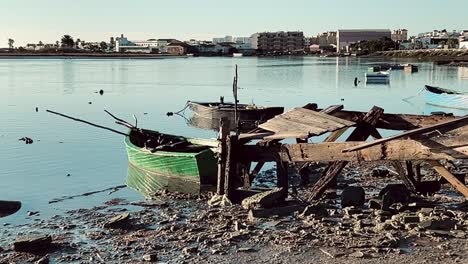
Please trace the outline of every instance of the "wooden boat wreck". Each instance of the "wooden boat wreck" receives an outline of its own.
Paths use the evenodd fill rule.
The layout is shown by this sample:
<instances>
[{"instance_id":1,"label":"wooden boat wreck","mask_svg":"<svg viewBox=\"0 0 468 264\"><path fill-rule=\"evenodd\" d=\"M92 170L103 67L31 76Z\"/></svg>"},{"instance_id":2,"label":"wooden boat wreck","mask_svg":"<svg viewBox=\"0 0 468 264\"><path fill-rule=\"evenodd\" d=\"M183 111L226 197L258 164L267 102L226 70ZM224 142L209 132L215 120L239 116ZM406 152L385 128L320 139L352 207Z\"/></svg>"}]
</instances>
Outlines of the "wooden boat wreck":
<instances>
[{"instance_id":1,"label":"wooden boat wreck","mask_svg":"<svg viewBox=\"0 0 468 264\"><path fill-rule=\"evenodd\" d=\"M468 109L468 93L463 93L456 91L442 88L433 86L425 85L424 94L425 100L427 104L443 107L461 109Z\"/></svg>"},{"instance_id":2,"label":"wooden boat wreck","mask_svg":"<svg viewBox=\"0 0 468 264\"><path fill-rule=\"evenodd\" d=\"M284 107L270 107L260 106L253 104L238 104L238 81L237 64L235 70L235 75L233 83L233 91L234 103L224 102L224 97L221 95L219 102L206 102L188 101L187 106L193 111L194 115L197 115L202 118L207 119L211 119L214 123L219 124L220 119L223 119L232 125L228 127L239 129L239 125L243 123L249 123L255 126L268 120L284 112Z\"/></svg>"},{"instance_id":3,"label":"wooden boat wreck","mask_svg":"<svg viewBox=\"0 0 468 264\"><path fill-rule=\"evenodd\" d=\"M188 104L189 108L193 111L194 115L197 115L198 117L210 120L219 127L219 121L223 118L227 119L231 123L231 127L235 127L235 123L236 107L234 103L227 103L220 100L220 102L195 102L189 101ZM252 124L264 122L284 112L284 107L267 107L245 104L237 104L237 115L239 123Z\"/></svg>"},{"instance_id":4,"label":"wooden boat wreck","mask_svg":"<svg viewBox=\"0 0 468 264\"><path fill-rule=\"evenodd\" d=\"M125 136L125 143L128 157L129 167L129 176L127 182L128 186L141 192L146 196L150 196L160 190L164 189L181 192L198 193L206 189L210 189L210 185L214 187L216 183L217 167L217 160L215 157L215 152L218 145L217 140L196 139L160 133L156 131L138 128L136 117L134 117L137 124L133 125L126 121L115 116L106 110L104 111L114 118L117 124L122 125L130 129L129 133L126 133L63 114L46 109L47 112L103 129Z\"/></svg>"},{"instance_id":5,"label":"wooden boat wreck","mask_svg":"<svg viewBox=\"0 0 468 264\"><path fill-rule=\"evenodd\" d=\"M150 196L156 192L164 189L172 191L191 193L198 193L209 188L216 185L217 165L217 160L214 152L212 148L217 146L217 140L210 140L192 139L160 133L155 131L132 129L128 137L125 138L125 142L129 164L129 169L127 181L128 186L137 190L146 196Z\"/></svg>"}]
</instances>

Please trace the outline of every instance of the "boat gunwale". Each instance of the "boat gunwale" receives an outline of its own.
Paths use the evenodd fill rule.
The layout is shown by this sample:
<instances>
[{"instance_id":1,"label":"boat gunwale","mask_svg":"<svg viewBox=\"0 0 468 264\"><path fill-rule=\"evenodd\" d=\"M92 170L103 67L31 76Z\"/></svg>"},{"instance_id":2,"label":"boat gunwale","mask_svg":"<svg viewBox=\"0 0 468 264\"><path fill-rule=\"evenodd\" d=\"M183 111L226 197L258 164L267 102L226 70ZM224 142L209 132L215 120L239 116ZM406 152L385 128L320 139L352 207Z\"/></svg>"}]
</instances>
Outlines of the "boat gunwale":
<instances>
[{"instance_id":1,"label":"boat gunwale","mask_svg":"<svg viewBox=\"0 0 468 264\"><path fill-rule=\"evenodd\" d=\"M435 94L442 95L440 94L455 95L468 96L468 93L465 93L449 89L445 88L437 87L438 86L425 85L424 89L428 92ZM439 93L435 92L434 90L437 90L441 92Z\"/></svg>"}]
</instances>

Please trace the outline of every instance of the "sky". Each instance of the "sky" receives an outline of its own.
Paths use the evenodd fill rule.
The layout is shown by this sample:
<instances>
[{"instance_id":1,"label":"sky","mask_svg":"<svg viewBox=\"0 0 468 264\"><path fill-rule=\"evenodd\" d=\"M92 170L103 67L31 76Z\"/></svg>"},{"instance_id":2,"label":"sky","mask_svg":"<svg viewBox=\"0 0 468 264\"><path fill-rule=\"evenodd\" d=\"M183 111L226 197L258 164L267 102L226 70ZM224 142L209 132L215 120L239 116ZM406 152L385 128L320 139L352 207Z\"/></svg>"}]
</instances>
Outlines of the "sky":
<instances>
[{"instance_id":1,"label":"sky","mask_svg":"<svg viewBox=\"0 0 468 264\"><path fill-rule=\"evenodd\" d=\"M443 1L425 0L394 0L390 1L368 0L341 1L331 0L237 0L233 1L217 0L60 0L0 0L0 47L6 47L8 38L15 39L15 46L38 42L53 43L65 34L87 41L109 40L110 36L118 36L122 33L132 40L142 40L152 38L176 38L182 40L195 39L206 40L227 35L236 36L249 36L255 32L287 30L301 30L307 36L314 36L321 32L355 28L382 28L389 29L408 28L410 36L436 29L459 30L468 28L468 19L466 15L468 8L468 0L447 0Z\"/></svg>"}]
</instances>

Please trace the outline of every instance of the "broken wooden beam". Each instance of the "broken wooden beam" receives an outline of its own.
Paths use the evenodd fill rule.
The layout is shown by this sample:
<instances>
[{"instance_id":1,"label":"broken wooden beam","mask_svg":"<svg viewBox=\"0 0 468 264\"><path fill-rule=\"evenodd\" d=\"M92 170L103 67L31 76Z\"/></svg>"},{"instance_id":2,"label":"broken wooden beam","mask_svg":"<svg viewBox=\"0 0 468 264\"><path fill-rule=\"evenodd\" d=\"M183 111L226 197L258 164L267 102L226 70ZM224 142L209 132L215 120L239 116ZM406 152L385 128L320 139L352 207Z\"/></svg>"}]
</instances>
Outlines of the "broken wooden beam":
<instances>
[{"instance_id":1,"label":"broken wooden beam","mask_svg":"<svg viewBox=\"0 0 468 264\"><path fill-rule=\"evenodd\" d=\"M413 130L407 131L403 133L389 137L380 139L354 147L345 149L342 151L345 152L356 151L387 142L397 139L408 137L415 136L434 131L440 129L445 129L449 128L455 129L464 126L468 125L468 116L464 116L464 117L456 119L426 127L418 128Z\"/></svg>"},{"instance_id":2,"label":"broken wooden beam","mask_svg":"<svg viewBox=\"0 0 468 264\"><path fill-rule=\"evenodd\" d=\"M462 194L463 194L466 199L468 199L468 187L463 183L459 180L449 171L442 165L437 161L428 161L439 174L444 178L457 190Z\"/></svg>"},{"instance_id":3,"label":"broken wooden beam","mask_svg":"<svg viewBox=\"0 0 468 264\"><path fill-rule=\"evenodd\" d=\"M461 146L457 145L451 145L434 148L428 147L424 145L424 141L420 142L415 140L406 139L404 140L397 140L386 143L381 146L375 146L354 152L347 152L343 153L342 149L348 148L362 144L365 141L353 142L330 142L311 144L291 144L283 145L280 158L285 161L297 162L340 161L368 161L393 160L397 161L414 160L441 160L468 159L468 145ZM266 160L273 161L273 156L270 157L261 153L256 153L257 151L264 152L260 149L248 148L251 152L248 156L254 157L258 160Z\"/></svg>"},{"instance_id":4,"label":"broken wooden beam","mask_svg":"<svg viewBox=\"0 0 468 264\"><path fill-rule=\"evenodd\" d=\"M370 135L368 127L376 124L384 110L381 108L374 106L364 117L357 122L357 126L348 138L347 141L362 141L367 139ZM312 200L318 199L324 192L329 185L338 175L347 164L347 161L340 160L335 162L331 163L325 172L316 183L313 187L309 199Z\"/></svg>"},{"instance_id":5,"label":"broken wooden beam","mask_svg":"<svg viewBox=\"0 0 468 264\"><path fill-rule=\"evenodd\" d=\"M446 122L457 118L452 116L430 115L431 116L425 115L399 114L395 114L383 113L374 127L378 128L392 130L408 130L429 126L443 122ZM359 120L364 116L365 116L366 112L354 111L343 110L333 113L332 115L340 118L355 122Z\"/></svg>"}]
</instances>

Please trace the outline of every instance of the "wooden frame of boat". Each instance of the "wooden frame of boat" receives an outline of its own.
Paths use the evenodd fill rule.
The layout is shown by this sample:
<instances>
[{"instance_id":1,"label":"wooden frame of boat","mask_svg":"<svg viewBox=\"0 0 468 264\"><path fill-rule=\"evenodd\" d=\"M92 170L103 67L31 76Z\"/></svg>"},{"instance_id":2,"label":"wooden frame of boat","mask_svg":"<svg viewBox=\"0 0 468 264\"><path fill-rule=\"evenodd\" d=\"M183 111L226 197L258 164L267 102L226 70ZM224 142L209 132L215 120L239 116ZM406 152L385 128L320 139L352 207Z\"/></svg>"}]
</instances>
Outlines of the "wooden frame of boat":
<instances>
[{"instance_id":1,"label":"wooden frame of boat","mask_svg":"<svg viewBox=\"0 0 468 264\"><path fill-rule=\"evenodd\" d=\"M136 131L131 131L129 136L125 138L125 142L129 164L129 168L127 180L127 185L148 197L160 190L165 189L171 191L193 193L198 193L207 189L213 189L216 184L217 166L217 162L214 149L218 144L216 140L193 139L179 137L188 141L193 148L182 147L180 150L176 149L169 151L151 150L147 148L138 146L132 141L133 137L138 136ZM155 131L147 130L141 130L145 133L157 133L162 135L166 135Z\"/></svg>"},{"instance_id":2,"label":"wooden frame of boat","mask_svg":"<svg viewBox=\"0 0 468 264\"><path fill-rule=\"evenodd\" d=\"M458 109L468 109L468 94L448 89L427 85L425 85L424 94L425 100L427 104L433 105L441 107L451 108Z\"/></svg>"},{"instance_id":3,"label":"wooden frame of boat","mask_svg":"<svg viewBox=\"0 0 468 264\"><path fill-rule=\"evenodd\" d=\"M217 120L221 120L221 118L225 118L229 120L234 120L235 112L235 103L213 102L197 102L189 101L187 103L190 109L197 115L204 118ZM237 104L237 112L238 118L240 122L247 121L255 122L256 121L262 122L270 119L284 112L284 107L265 107L253 105L243 104Z\"/></svg>"}]
</instances>

